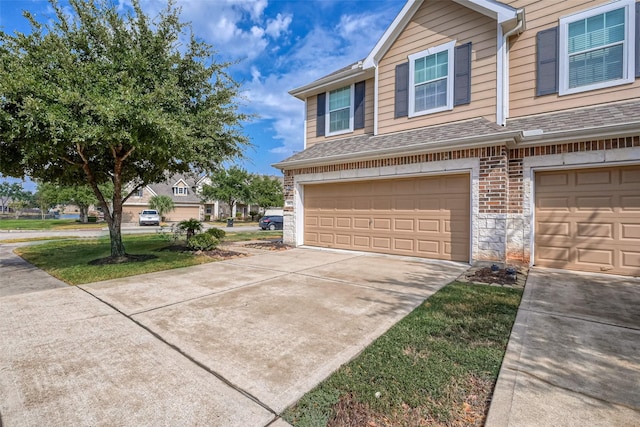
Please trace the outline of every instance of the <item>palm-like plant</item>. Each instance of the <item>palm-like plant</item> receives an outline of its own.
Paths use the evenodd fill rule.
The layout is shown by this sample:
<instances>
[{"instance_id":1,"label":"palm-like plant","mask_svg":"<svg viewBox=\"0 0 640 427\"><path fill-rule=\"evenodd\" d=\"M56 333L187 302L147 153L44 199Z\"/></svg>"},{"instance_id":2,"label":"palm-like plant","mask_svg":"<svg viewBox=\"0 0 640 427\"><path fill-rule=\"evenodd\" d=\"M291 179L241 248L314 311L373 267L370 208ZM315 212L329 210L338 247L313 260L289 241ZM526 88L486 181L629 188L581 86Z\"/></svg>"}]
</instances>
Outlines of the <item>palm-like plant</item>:
<instances>
[{"instance_id":1,"label":"palm-like plant","mask_svg":"<svg viewBox=\"0 0 640 427\"><path fill-rule=\"evenodd\" d=\"M149 202L150 208L156 210L164 222L165 218L165 214L173 210L174 210L175 206L173 201L170 196L162 195L155 195L150 198Z\"/></svg>"},{"instance_id":2,"label":"palm-like plant","mask_svg":"<svg viewBox=\"0 0 640 427\"><path fill-rule=\"evenodd\" d=\"M178 228L182 230L186 231L187 242L197 233L203 230L202 223L198 220L192 218L192 219L182 221L178 224Z\"/></svg>"}]
</instances>

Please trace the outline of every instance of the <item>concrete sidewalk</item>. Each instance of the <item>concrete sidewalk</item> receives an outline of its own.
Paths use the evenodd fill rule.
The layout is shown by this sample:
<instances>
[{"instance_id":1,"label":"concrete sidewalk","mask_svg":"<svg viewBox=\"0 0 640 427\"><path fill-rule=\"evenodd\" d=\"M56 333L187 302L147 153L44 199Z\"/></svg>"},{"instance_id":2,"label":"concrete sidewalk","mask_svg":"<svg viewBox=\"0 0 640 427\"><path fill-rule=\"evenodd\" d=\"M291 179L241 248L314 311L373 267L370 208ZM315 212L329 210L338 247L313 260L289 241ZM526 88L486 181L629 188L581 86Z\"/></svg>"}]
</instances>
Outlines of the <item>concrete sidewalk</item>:
<instances>
[{"instance_id":1,"label":"concrete sidewalk","mask_svg":"<svg viewBox=\"0 0 640 427\"><path fill-rule=\"evenodd\" d=\"M74 425L193 425L255 427L287 425L278 414L412 310L426 298L461 274L469 265L463 264L300 248L281 252L264 252L249 257L79 286L0 297L0 396L0 419L5 426Z\"/></svg>"},{"instance_id":2,"label":"concrete sidewalk","mask_svg":"<svg viewBox=\"0 0 640 427\"><path fill-rule=\"evenodd\" d=\"M57 279L27 262L13 252L18 246L23 246L26 244L22 243L20 244L0 244L0 297L41 291L58 288L67 287L67 284Z\"/></svg>"},{"instance_id":3,"label":"concrete sidewalk","mask_svg":"<svg viewBox=\"0 0 640 427\"><path fill-rule=\"evenodd\" d=\"M525 290L493 397L486 427L559 426L640 426L640 280L636 278L571 272L551 269L535 268L530 271Z\"/></svg>"}]
</instances>

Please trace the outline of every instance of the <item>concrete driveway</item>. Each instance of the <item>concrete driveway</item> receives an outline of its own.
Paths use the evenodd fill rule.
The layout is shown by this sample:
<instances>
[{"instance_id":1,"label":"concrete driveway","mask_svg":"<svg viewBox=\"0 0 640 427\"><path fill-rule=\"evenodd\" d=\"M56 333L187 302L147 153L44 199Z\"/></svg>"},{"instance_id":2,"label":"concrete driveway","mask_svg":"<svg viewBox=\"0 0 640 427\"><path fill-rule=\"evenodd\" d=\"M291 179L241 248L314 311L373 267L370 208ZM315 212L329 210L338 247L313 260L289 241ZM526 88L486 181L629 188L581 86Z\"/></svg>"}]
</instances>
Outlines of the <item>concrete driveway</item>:
<instances>
[{"instance_id":1,"label":"concrete driveway","mask_svg":"<svg viewBox=\"0 0 640 427\"><path fill-rule=\"evenodd\" d=\"M524 426L640 426L640 279L619 276L578 273L551 269L535 268L530 271L523 297L493 397L486 427Z\"/></svg>"},{"instance_id":2,"label":"concrete driveway","mask_svg":"<svg viewBox=\"0 0 640 427\"><path fill-rule=\"evenodd\" d=\"M276 416L338 367L350 359L439 288L453 280L469 266L462 264L308 249L294 249L289 251L260 253L250 257L80 286L0 296L0 412L5 426L58 425L151 425L270 426L287 425Z\"/></svg>"}]
</instances>

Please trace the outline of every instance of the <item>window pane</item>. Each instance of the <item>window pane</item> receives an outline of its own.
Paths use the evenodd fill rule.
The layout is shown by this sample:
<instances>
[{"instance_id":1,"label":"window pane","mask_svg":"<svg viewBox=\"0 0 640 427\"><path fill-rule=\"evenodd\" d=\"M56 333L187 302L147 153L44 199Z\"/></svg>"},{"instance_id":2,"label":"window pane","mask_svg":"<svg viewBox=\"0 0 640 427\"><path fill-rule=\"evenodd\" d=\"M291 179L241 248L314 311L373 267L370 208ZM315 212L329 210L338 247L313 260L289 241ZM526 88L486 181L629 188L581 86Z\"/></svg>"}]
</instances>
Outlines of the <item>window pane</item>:
<instances>
[{"instance_id":1,"label":"window pane","mask_svg":"<svg viewBox=\"0 0 640 427\"><path fill-rule=\"evenodd\" d=\"M330 132L334 132L349 129L349 115L350 111L349 108L330 112Z\"/></svg>"},{"instance_id":2,"label":"window pane","mask_svg":"<svg viewBox=\"0 0 640 427\"><path fill-rule=\"evenodd\" d=\"M448 73L448 51L444 51L415 60L414 65L414 84L419 84L441 78L446 77Z\"/></svg>"},{"instance_id":3,"label":"window pane","mask_svg":"<svg viewBox=\"0 0 640 427\"><path fill-rule=\"evenodd\" d=\"M418 112L433 109L439 107L446 106L447 102L447 78L416 86L415 89L415 111Z\"/></svg>"},{"instance_id":4,"label":"window pane","mask_svg":"<svg viewBox=\"0 0 640 427\"><path fill-rule=\"evenodd\" d=\"M588 85L600 82L623 78L623 45L619 45L570 56L569 61L569 87L572 88Z\"/></svg>"},{"instance_id":5,"label":"window pane","mask_svg":"<svg viewBox=\"0 0 640 427\"><path fill-rule=\"evenodd\" d=\"M350 107L350 87L347 87L332 91L331 91L329 95L329 110L331 111L347 107Z\"/></svg>"},{"instance_id":6,"label":"window pane","mask_svg":"<svg viewBox=\"0 0 640 427\"><path fill-rule=\"evenodd\" d=\"M624 41L625 34L624 7L613 11L598 15L582 20L574 22L568 25L568 50L570 54L596 48L607 45Z\"/></svg>"}]
</instances>

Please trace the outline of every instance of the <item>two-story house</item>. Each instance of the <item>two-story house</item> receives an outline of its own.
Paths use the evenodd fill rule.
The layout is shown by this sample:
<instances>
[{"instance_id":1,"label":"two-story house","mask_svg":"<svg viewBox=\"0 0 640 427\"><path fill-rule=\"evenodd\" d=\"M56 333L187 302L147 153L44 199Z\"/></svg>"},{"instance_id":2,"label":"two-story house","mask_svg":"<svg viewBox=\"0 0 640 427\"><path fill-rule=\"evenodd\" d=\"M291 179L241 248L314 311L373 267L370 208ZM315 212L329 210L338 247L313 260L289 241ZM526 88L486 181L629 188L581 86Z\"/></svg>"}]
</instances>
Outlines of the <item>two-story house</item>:
<instances>
[{"instance_id":1,"label":"two-story house","mask_svg":"<svg viewBox=\"0 0 640 427\"><path fill-rule=\"evenodd\" d=\"M289 93L305 102L304 150L274 165L285 172L285 241L289 244L346 249L469 262L476 260L518 261L542 266L640 276L640 22L640 5L634 0L553 1L549 0L409 0L366 58Z\"/></svg>"}]
</instances>

